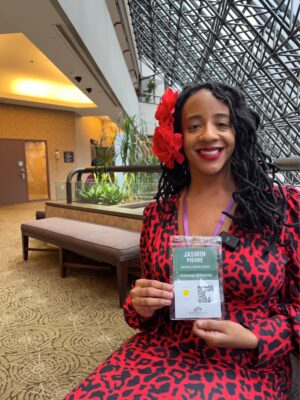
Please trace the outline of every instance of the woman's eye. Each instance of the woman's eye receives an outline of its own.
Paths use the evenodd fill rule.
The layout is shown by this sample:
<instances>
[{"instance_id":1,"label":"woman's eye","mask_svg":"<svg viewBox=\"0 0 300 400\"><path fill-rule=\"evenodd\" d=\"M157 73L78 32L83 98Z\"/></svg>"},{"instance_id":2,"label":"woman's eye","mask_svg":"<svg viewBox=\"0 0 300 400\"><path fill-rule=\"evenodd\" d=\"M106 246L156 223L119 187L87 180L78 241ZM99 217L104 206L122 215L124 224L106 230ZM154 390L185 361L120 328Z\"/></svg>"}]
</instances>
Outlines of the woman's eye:
<instances>
[{"instance_id":1,"label":"woman's eye","mask_svg":"<svg viewBox=\"0 0 300 400\"><path fill-rule=\"evenodd\" d=\"M216 125L218 128L225 129L229 128L229 124L225 123L217 123Z\"/></svg>"},{"instance_id":2,"label":"woman's eye","mask_svg":"<svg viewBox=\"0 0 300 400\"><path fill-rule=\"evenodd\" d=\"M191 130L191 131L199 129L201 126L199 123L195 123L191 125L190 124L189 130Z\"/></svg>"}]
</instances>

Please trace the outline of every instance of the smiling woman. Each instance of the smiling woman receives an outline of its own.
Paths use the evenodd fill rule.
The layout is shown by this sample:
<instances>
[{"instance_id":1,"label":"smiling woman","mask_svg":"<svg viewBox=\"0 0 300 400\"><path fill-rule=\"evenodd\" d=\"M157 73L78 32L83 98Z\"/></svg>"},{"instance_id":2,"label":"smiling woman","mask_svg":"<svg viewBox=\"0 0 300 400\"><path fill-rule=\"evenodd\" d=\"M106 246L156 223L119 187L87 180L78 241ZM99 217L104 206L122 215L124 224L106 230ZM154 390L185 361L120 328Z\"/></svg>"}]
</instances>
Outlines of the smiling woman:
<instances>
[{"instance_id":1,"label":"smiling woman","mask_svg":"<svg viewBox=\"0 0 300 400\"><path fill-rule=\"evenodd\" d=\"M221 83L209 82L188 87L179 95L169 88L165 94L155 116L159 123L154 135L153 150L161 162L163 171L160 179L156 200L145 208L141 240L142 278L137 280L124 306L126 320L130 326L141 330L125 343L65 398L69 400L82 399L147 399L286 400L291 387L290 354L299 350L300 338L299 323L300 319L299 292L299 212L298 191L294 188L283 187L275 179L275 167L271 165L271 159L262 150L257 139L258 115L248 107L242 93L237 89ZM201 318L194 320L170 320L170 310L176 309L177 287L169 282L178 263L172 259L172 238L185 236L186 247L181 248L188 256L191 246L187 245L200 236L205 240L225 238L222 245L222 272L224 288L224 319ZM210 292L215 292L216 284L206 284L202 279L194 278L194 283L182 287L185 299L196 293L192 304L199 313L205 302L208 312L215 307L221 296L210 296ZM201 251L209 247L193 248L199 260L198 273L202 266ZM205 267L215 268L211 260Z\"/></svg>"},{"instance_id":2,"label":"smiling woman","mask_svg":"<svg viewBox=\"0 0 300 400\"><path fill-rule=\"evenodd\" d=\"M230 159L235 147L235 137L230 118L230 112L228 106L219 100L208 90L200 90L187 99L182 112L182 129L184 141L184 152L189 161L189 166L191 175L198 176L216 174L222 174L230 172Z\"/></svg>"}]
</instances>

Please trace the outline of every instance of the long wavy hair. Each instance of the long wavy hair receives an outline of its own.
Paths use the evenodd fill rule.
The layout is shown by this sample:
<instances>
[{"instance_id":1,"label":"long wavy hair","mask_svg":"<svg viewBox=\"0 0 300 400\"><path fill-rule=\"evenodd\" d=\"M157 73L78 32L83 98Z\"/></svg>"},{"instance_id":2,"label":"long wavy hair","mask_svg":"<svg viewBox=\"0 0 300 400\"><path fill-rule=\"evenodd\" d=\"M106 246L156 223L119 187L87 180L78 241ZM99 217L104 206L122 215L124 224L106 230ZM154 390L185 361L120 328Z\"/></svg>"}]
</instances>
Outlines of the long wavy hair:
<instances>
[{"instance_id":1,"label":"long wavy hair","mask_svg":"<svg viewBox=\"0 0 300 400\"><path fill-rule=\"evenodd\" d=\"M264 238L268 240L270 244L276 242L280 243L280 235L283 225L287 225L285 213L287 205L287 201L280 182L276 178L275 174L279 169L272 164L271 158L262 149L258 141L257 131L260 123L259 115L248 106L242 92L238 89L219 82L205 82L186 87L181 93L175 105L174 118L174 132L182 133L181 120L183 107L190 96L203 89L208 90L219 100L229 106L231 123L235 133L235 149L231 159L231 168L237 189L233 193L233 197L237 205L234 215L223 212L229 217L241 228L251 232L260 232ZM173 212L167 199L180 192L190 184L191 179L187 157L182 165L175 163L174 169L169 169L162 164L163 171L159 183L156 198L160 210L166 212ZM274 183L277 187L274 191Z\"/></svg>"}]
</instances>

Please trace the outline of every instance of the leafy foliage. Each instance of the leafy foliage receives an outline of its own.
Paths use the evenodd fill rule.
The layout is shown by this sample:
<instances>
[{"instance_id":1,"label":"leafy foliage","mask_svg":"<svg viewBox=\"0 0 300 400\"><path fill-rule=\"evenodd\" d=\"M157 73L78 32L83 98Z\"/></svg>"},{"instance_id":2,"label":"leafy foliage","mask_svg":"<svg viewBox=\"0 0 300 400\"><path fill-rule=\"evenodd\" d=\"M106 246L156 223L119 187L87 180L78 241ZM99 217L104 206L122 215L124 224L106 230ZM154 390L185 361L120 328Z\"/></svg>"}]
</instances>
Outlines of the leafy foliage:
<instances>
[{"instance_id":1,"label":"leafy foliage","mask_svg":"<svg viewBox=\"0 0 300 400\"><path fill-rule=\"evenodd\" d=\"M157 159L152 153L150 149L152 144L151 140L148 137L145 132L145 122L140 120L140 123L136 116L130 117L124 115L119 122L119 125L123 132L122 142L120 148L120 155L122 160L122 164L127 166L134 165L152 165L158 163Z\"/></svg>"},{"instance_id":2,"label":"leafy foliage","mask_svg":"<svg viewBox=\"0 0 300 400\"><path fill-rule=\"evenodd\" d=\"M145 197L149 197L148 190L151 190L150 199L155 191L152 186L157 187L157 178L156 174L148 173L133 173L129 172L124 174L124 181L121 187L116 181L115 175L111 174L96 172L94 175L94 183L86 183L84 187L78 190L79 196L82 201L87 203L111 205L120 203L124 201L133 202ZM97 153L96 166L109 167L115 165L115 157L120 156L123 166L140 165L158 165L158 160L150 150L152 145L151 141L145 133L145 122L138 120L136 116L130 117L123 115L118 124L123 133L120 137L121 141L119 153L116 154L114 145L107 147L101 146L106 142L104 137L101 138L100 145L97 149Z\"/></svg>"},{"instance_id":3,"label":"leafy foliage","mask_svg":"<svg viewBox=\"0 0 300 400\"><path fill-rule=\"evenodd\" d=\"M101 195L101 187L96 184L85 184L87 185L83 188L78 190L79 195L82 202L96 204L99 202L99 199Z\"/></svg>"},{"instance_id":4,"label":"leafy foliage","mask_svg":"<svg viewBox=\"0 0 300 400\"><path fill-rule=\"evenodd\" d=\"M110 174L104 173L100 175L94 174L94 179L95 183L91 184L85 184L85 187L79 190L79 193L81 200L87 203L100 204L109 205L113 205L122 202L126 195L126 193L123 188L118 185L115 181L116 180L111 178Z\"/></svg>"},{"instance_id":5,"label":"leafy foliage","mask_svg":"<svg viewBox=\"0 0 300 400\"><path fill-rule=\"evenodd\" d=\"M100 204L111 205L117 204L121 202L124 198L125 197L125 193L122 187L119 186L116 182L112 180L109 174L102 173L102 180L100 181L101 189L101 194L99 198L99 202Z\"/></svg>"}]
</instances>

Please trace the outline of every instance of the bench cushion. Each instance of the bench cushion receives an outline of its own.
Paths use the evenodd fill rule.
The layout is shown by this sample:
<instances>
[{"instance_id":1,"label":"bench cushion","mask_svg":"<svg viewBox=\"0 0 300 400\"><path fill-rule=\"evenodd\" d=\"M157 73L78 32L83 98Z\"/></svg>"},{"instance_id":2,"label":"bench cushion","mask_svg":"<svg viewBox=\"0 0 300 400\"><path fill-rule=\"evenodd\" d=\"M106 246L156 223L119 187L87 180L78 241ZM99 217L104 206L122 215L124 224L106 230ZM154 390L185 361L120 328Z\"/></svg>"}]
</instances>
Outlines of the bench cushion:
<instances>
[{"instance_id":1,"label":"bench cushion","mask_svg":"<svg viewBox=\"0 0 300 400\"><path fill-rule=\"evenodd\" d=\"M140 233L120 228L63 218L54 217L37 220L29 221L22 224L21 227L23 234L31 235L46 242L52 243L64 248L97 260L101 260L114 263L121 261L131 260L135 258L139 258L140 250Z\"/></svg>"}]
</instances>

